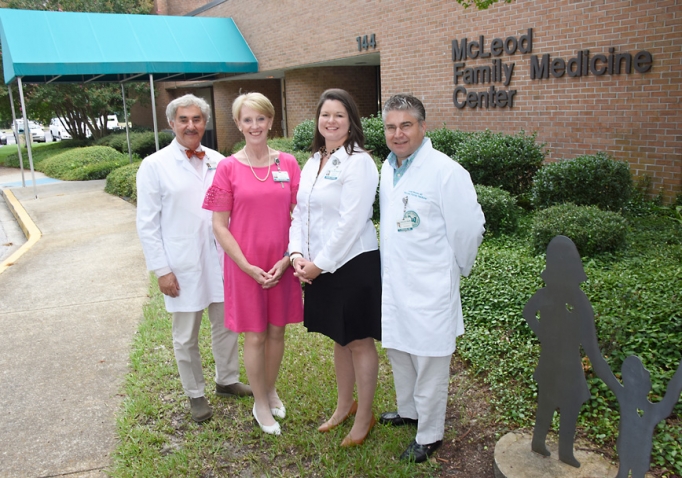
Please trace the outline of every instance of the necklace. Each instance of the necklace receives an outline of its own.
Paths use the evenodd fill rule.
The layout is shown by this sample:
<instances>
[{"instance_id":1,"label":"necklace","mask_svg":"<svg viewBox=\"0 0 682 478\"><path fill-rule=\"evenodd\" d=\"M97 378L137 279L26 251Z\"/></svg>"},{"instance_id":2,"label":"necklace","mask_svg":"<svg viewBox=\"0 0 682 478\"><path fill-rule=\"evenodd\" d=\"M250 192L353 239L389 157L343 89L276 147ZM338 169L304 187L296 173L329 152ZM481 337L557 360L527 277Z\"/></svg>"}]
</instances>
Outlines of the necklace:
<instances>
[{"instance_id":1,"label":"necklace","mask_svg":"<svg viewBox=\"0 0 682 478\"><path fill-rule=\"evenodd\" d=\"M269 154L270 151L268 147L268 170L265 177L262 179L257 176L248 156L246 149L247 148L244 148L244 152L248 163L253 174L256 179L261 182L265 182L267 179L270 173L271 166Z\"/></svg>"},{"instance_id":2,"label":"necklace","mask_svg":"<svg viewBox=\"0 0 682 478\"><path fill-rule=\"evenodd\" d=\"M329 152L327 152L326 145L323 145L320 149L319 151L322 158L324 158L327 154L330 156L340 149L342 146L342 145L336 148L335 148Z\"/></svg>"}]
</instances>

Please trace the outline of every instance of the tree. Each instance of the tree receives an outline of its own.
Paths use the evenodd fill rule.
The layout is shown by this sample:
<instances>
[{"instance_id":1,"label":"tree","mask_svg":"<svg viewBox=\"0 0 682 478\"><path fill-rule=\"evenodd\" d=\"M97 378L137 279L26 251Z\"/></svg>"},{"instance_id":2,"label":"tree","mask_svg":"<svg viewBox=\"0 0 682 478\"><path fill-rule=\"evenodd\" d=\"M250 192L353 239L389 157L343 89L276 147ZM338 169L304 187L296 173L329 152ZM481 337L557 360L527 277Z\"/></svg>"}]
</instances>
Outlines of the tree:
<instances>
[{"instance_id":1,"label":"tree","mask_svg":"<svg viewBox=\"0 0 682 478\"><path fill-rule=\"evenodd\" d=\"M94 137L106 136L106 115L113 112L122 116L123 106L119 84L51 84L49 85L25 85L24 91L27 108L30 113L31 118L46 123L53 117L62 117L66 120L65 128L75 139L86 139L88 129ZM85 12L149 14L153 8L153 0L10 0L5 2L0 1L0 6L30 10L70 11ZM0 72L0 121L3 127L11 124L11 113L7 88L4 82L4 73ZM146 98L149 93L149 86L142 84L126 84L126 106L130 109L136 98ZM15 111L20 115L19 96L15 86L13 96L15 103Z\"/></svg>"},{"instance_id":2,"label":"tree","mask_svg":"<svg viewBox=\"0 0 682 478\"><path fill-rule=\"evenodd\" d=\"M154 6L153 0L9 0L1 3L5 3L8 8L31 10L68 11L79 12L112 13L149 14L152 10Z\"/></svg>"}]
</instances>

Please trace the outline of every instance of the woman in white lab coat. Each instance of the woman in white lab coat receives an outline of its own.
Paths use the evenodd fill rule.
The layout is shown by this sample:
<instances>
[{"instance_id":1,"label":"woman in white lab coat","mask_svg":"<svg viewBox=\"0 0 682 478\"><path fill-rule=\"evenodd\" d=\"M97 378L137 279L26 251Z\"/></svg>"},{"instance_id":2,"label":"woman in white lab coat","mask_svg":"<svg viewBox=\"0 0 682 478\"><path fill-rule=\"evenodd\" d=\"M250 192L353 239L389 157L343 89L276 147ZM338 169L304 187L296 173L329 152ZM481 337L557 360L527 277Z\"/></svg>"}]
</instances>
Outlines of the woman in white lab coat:
<instances>
[{"instance_id":1,"label":"woman in white lab coat","mask_svg":"<svg viewBox=\"0 0 682 478\"><path fill-rule=\"evenodd\" d=\"M323 93L317 107L317 128L312 146L314 153L303 168L290 234L289 252L296 276L305 284L304 323L308 331L321 333L335 340L334 353L338 392L336 409L330 419L319 427L319 432L326 432L336 427L352 415L356 414L354 425L340 446L361 445L376 421L372 409L378 374L378 357L374 341L381 339L381 272L376 231L371 219L378 181L378 172L371 156L363 149L364 137L357 108L351 96L345 90L331 89ZM354 387L357 383L358 401L353 400Z\"/></svg>"}]
</instances>

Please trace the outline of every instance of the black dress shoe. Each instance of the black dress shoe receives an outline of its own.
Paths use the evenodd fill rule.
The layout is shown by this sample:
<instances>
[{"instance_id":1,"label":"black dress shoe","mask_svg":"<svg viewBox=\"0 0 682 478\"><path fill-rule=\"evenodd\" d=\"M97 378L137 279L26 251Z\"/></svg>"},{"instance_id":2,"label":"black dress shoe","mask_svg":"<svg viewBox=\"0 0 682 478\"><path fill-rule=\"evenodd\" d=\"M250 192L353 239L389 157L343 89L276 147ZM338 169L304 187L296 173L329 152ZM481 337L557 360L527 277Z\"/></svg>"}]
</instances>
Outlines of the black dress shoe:
<instances>
[{"instance_id":1,"label":"black dress shoe","mask_svg":"<svg viewBox=\"0 0 682 478\"><path fill-rule=\"evenodd\" d=\"M413 461L419 463L426 461L442 444L442 440L430 444L424 445L419 444L415 441L412 442L405 451L401 454L400 459L403 460Z\"/></svg>"},{"instance_id":2,"label":"black dress shoe","mask_svg":"<svg viewBox=\"0 0 682 478\"><path fill-rule=\"evenodd\" d=\"M386 412L381 414L379 421L379 423L386 425L398 426L411 425L417 425L418 420L414 419L401 417L397 412Z\"/></svg>"}]
</instances>

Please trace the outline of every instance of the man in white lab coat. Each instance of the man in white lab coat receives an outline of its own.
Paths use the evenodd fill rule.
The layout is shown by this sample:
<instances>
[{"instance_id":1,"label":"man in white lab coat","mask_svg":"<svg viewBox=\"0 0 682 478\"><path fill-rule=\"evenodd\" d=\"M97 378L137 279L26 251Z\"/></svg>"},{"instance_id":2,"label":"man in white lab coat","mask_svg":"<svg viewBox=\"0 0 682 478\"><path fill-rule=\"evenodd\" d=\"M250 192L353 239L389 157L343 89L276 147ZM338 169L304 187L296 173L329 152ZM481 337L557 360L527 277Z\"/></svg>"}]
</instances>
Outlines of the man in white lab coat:
<instances>
[{"instance_id":1,"label":"man in white lab coat","mask_svg":"<svg viewBox=\"0 0 682 478\"><path fill-rule=\"evenodd\" d=\"M392 366L399 410L382 414L379 422L395 426L417 425L416 438L401 455L401 459L424 462L442 445L448 392L450 360L455 348L456 337L464 332L459 290L460 276L468 275L473 265L484 231L484 217L468 172L444 154L433 149L430 139L426 138L425 110L420 100L410 95L395 95L386 102L382 112L387 146L391 151L381 170L380 197L381 224L380 229L383 292L382 297L382 342Z\"/></svg>"},{"instance_id":2,"label":"man in white lab coat","mask_svg":"<svg viewBox=\"0 0 682 478\"><path fill-rule=\"evenodd\" d=\"M208 308L216 373L215 378L217 396L251 395L250 387L239 382L238 335L224 326L224 297L221 265L212 228L212 212L202 209L205 192L211 185L217 163L223 158L219 153L200 144L210 115L210 106L202 99L189 94L169 102L166 113L169 124L176 136L170 145L144 159L137 173L137 227L148 269L156 274L160 290L164 295L166 310L172 314L173 345L182 386L189 398L192 419L198 422L208 420L213 414L204 392L205 384L198 344L199 329L204 309Z\"/></svg>"}]
</instances>

